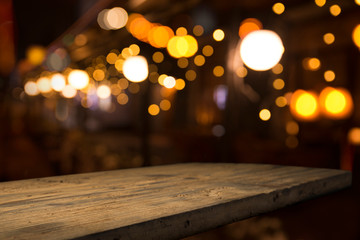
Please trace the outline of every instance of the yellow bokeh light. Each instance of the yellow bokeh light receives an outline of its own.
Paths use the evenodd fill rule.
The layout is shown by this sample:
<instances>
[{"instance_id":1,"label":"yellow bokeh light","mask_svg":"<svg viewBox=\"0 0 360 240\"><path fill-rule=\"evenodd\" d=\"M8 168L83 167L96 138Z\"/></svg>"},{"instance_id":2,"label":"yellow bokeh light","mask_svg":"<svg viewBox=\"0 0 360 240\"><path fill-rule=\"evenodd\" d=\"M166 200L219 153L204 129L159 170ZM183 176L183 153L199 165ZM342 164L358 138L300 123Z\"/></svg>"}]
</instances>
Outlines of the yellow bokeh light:
<instances>
[{"instance_id":1,"label":"yellow bokeh light","mask_svg":"<svg viewBox=\"0 0 360 240\"><path fill-rule=\"evenodd\" d=\"M245 65L254 70L259 71L263 71L268 70L274 67L280 60L284 52L284 47L281 39L275 32L268 30L258 30L247 34L245 38L241 41L240 50L240 55Z\"/></svg>"},{"instance_id":2,"label":"yellow bokeh light","mask_svg":"<svg viewBox=\"0 0 360 240\"><path fill-rule=\"evenodd\" d=\"M275 3L272 8L273 12L279 15L283 13L285 10L285 8L284 4L283 4L279 2L277 3Z\"/></svg>"},{"instance_id":3,"label":"yellow bokeh light","mask_svg":"<svg viewBox=\"0 0 360 240\"><path fill-rule=\"evenodd\" d=\"M339 5L335 4L331 6L330 6L329 10L331 14L331 15L336 16L337 16L341 13L341 9Z\"/></svg>"},{"instance_id":4,"label":"yellow bokeh light","mask_svg":"<svg viewBox=\"0 0 360 240\"><path fill-rule=\"evenodd\" d=\"M115 96L119 95L122 91L122 90L119 86L118 84L114 83L115 84L111 84L110 90L111 88L111 94Z\"/></svg>"},{"instance_id":5,"label":"yellow bokeh light","mask_svg":"<svg viewBox=\"0 0 360 240\"><path fill-rule=\"evenodd\" d=\"M118 55L116 53L112 52L111 52L107 55L106 59L109 64L115 64L116 60L118 59Z\"/></svg>"},{"instance_id":6,"label":"yellow bokeh light","mask_svg":"<svg viewBox=\"0 0 360 240\"><path fill-rule=\"evenodd\" d=\"M352 33L352 38L355 45L360 49L360 24L358 24L354 29Z\"/></svg>"},{"instance_id":7,"label":"yellow bokeh light","mask_svg":"<svg viewBox=\"0 0 360 240\"><path fill-rule=\"evenodd\" d=\"M175 78L171 76L167 76L163 81L163 85L167 88L171 88L175 87L176 82Z\"/></svg>"},{"instance_id":8,"label":"yellow bokeh light","mask_svg":"<svg viewBox=\"0 0 360 240\"><path fill-rule=\"evenodd\" d=\"M214 51L213 47L209 45L207 45L203 47L202 51L203 55L208 57L212 55L213 55Z\"/></svg>"},{"instance_id":9,"label":"yellow bokeh light","mask_svg":"<svg viewBox=\"0 0 360 240\"><path fill-rule=\"evenodd\" d=\"M285 85L285 83L283 79L276 79L273 81L273 85L274 89L279 90L283 89Z\"/></svg>"},{"instance_id":10,"label":"yellow bokeh light","mask_svg":"<svg viewBox=\"0 0 360 240\"><path fill-rule=\"evenodd\" d=\"M318 70L321 66L321 62L318 58L314 58L314 57L312 58L305 58L303 61L303 65L304 69L314 71Z\"/></svg>"},{"instance_id":11,"label":"yellow bokeh light","mask_svg":"<svg viewBox=\"0 0 360 240\"><path fill-rule=\"evenodd\" d=\"M323 41L328 45L332 44L333 42L334 44L335 38L334 34L330 33L327 33L323 35Z\"/></svg>"},{"instance_id":12,"label":"yellow bokeh light","mask_svg":"<svg viewBox=\"0 0 360 240\"><path fill-rule=\"evenodd\" d=\"M246 68L242 66L236 69L236 75L241 78L243 78L247 76L248 72Z\"/></svg>"},{"instance_id":13,"label":"yellow bokeh light","mask_svg":"<svg viewBox=\"0 0 360 240\"><path fill-rule=\"evenodd\" d=\"M122 72L123 70L123 65L125 61L124 59L119 59L117 60L116 60L115 64L115 68L116 68L118 72Z\"/></svg>"},{"instance_id":14,"label":"yellow bokeh light","mask_svg":"<svg viewBox=\"0 0 360 240\"><path fill-rule=\"evenodd\" d=\"M131 44L129 47L129 48L132 52L133 57L134 56L137 56L140 52L140 47L136 44Z\"/></svg>"},{"instance_id":15,"label":"yellow bokeh light","mask_svg":"<svg viewBox=\"0 0 360 240\"><path fill-rule=\"evenodd\" d=\"M160 106L161 110L166 111L167 111L171 108L171 104L169 100L165 99L160 102Z\"/></svg>"},{"instance_id":16,"label":"yellow bokeh light","mask_svg":"<svg viewBox=\"0 0 360 240\"><path fill-rule=\"evenodd\" d=\"M148 108L148 113L153 116L155 116L159 114L160 110L159 106L155 104L151 104Z\"/></svg>"},{"instance_id":17,"label":"yellow bokeh light","mask_svg":"<svg viewBox=\"0 0 360 240\"><path fill-rule=\"evenodd\" d=\"M129 85L129 83L127 79L123 78L119 79L117 83L120 88L123 89L127 89Z\"/></svg>"},{"instance_id":18,"label":"yellow bokeh light","mask_svg":"<svg viewBox=\"0 0 360 240\"><path fill-rule=\"evenodd\" d=\"M102 99L106 99L106 98L110 97L111 93L111 90L109 86L105 85L101 85L97 88L96 92L97 96Z\"/></svg>"},{"instance_id":19,"label":"yellow bokeh light","mask_svg":"<svg viewBox=\"0 0 360 240\"><path fill-rule=\"evenodd\" d=\"M184 55L184 57L190 57L194 55L197 51L198 49L198 45L197 41L193 36L187 35L183 37L186 41L188 46L188 49Z\"/></svg>"},{"instance_id":20,"label":"yellow bokeh light","mask_svg":"<svg viewBox=\"0 0 360 240\"><path fill-rule=\"evenodd\" d=\"M71 85L66 85L61 92L62 96L66 98L74 98L76 96L77 92L77 90Z\"/></svg>"},{"instance_id":21,"label":"yellow bokeh light","mask_svg":"<svg viewBox=\"0 0 360 240\"><path fill-rule=\"evenodd\" d=\"M348 133L348 140L351 144L356 145L360 145L360 129L359 127L355 127L351 129L350 130Z\"/></svg>"},{"instance_id":22,"label":"yellow bokeh light","mask_svg":"<svg viewBox=\"0 0 360 240\"><path fill-rule=\"evenodd\" d=\"M35 65L40 65L44 60L46 56L46 50L45 48L41 46L35 46L37 45L33 46L32 46L27 49L26 54L27 59L31 64L37 66Z\"/></svg>"},{"instance_id":23,"label":"yellow bokeh light","mask_svg":"<svg viewBox=\"0 0 360 240\"><path fill-rule=\"evenodd\" d=\"M54 74L51 78L51 85L52 89L58 92L63 91L61 90L65 87L66 83L66 80L64 76L62 74L58 73L56 74Z\"/></svg>"},{"instance_id":24,"label":"yellow bokeh light","mask_svg":"<svg viewBox=\"0 0 360 240\"><path fill-rule=\"evenodd\" d=\"M195 36L199 36L203 35L204 31L204 28L200 25L195 25L193 29L193 33Z\"/></svg>"},{"instance_id":25,"label":"yellow bokeh light","mask_svg":"<svg viewBox=\"0 0 360 240\"><path fill-rule=\"evenodd\" d=\"M300 120L309 121L313 120L317 118L319 114L319 110L317 100L317 96L315 93L308 91L300 90L296 90L292 95L290 104L290 108L292 115Z\"/></svg>"},{"instance_id":26,"label":"yellow bokeh light","mask_svg":"<svg viewBox=\"0 0 360 240\"><path fill-rule=\"evenodd\" d=\"M93 77L96 81L100 81L104 80L105 76L105 72L101 69L96 69L95 71L94 69L93 76Z\"/></svg>"},{"instance_id":27,"label":"yellow bokeh light","mask_svg":"<svg viewBox=\"0 0 360 240\"><path fill-rule=\"evenodd\" d=\"M283 72L283 68L282 64L279 63L277 64L271 69L274 74L281 74Z\"/></svg>"},{"instance_id":28,"label":"yellow bokeh light","mask_svg":"<svg viewBox=\"0 0 360 240\"><path fill-rule=\"evenodd\" d=\"M243 20L240 25L239 30L239 35L242 39L248 34L251 32L262 29L262 24L258 19L254 18L248 18L244 20Z\"/></svg>"},{"instance_id":29,"label":"yellow bokeh light","mask_svg":"<svg viewBox=\"0 0 360 240\"><path fill-rule=\"evenodd\" d=\"M184 68L188 67L188 65L189 63L187 58L181 57L183 58L179 58L177 62L177 64L180 68Z\"/></svg>"},{"instance_id":30,"label":"yellow bokeh light","mask_svg":"<svg viewBox=\"0 0 360 240\"><path fill-rule=\"evenodd\" d=\"M297 122L293 121L290 121L286 123L286 132L290 135L297 135L299 131L299 126Z\"/></svg>"},{"instance_id":31,"label":"yellow bokeh light","mask_svg":"<svg viewBox=\"0 0 360 240\"><path fill-rule=\"evenodd\" d=\"M327 82L331 82L335 80L335 75L334 71L330 70L328 70L324 72L324 78Z\"/></svg>"},{"instance_id":32,"label":"yellow bokeh light","mask_svg":"<svg viewBox=\"0 0 360 240\"><path fill-rule=\"evenodd\" d=\"M259 118L263 121L268 121L271 117L271 112L267 109L262 109L259 113Z\"/></svg>"},{"instance_id":33,"label":"yellow bokeh light","mask_svg":"<svg viewBox=\"0 0 360 240\"><path fill-rule=\"evenodd\" d=\"M134 13L129 16L129 17L126 27L131 34L139 40L147 42L149 33L153 27L153 24L146 19L143 15L135 13Z\"/></svg>"},{"instance_id":34,"label":"yellow bokeh light","mask_svg":"<svg viewBox=\"0 0 360 240\"><path fill-rule=\"evenodd\" d=\"M355 3L360 6L360 0L354 0Z\"/></svg>"},{"instance_id":35,"label":"yellow bokeh light","mask_svg":"<svg viewBox=\"0 0 360 240\"><path fill-rule=\"evenodd\" d=\"M30 96L35 96L39 94L40 93L36 83L33 81L29 81L25 83L24 88L25 93Z\"/></svg>"},{"instance_id":36,"label":"yellow bokeh light","mask_svg":"<svg viewBox=\"0 0 360 240\"><path fill-rule=\"evenodd\" d=\"M167 79L168 75L164 74L161 74L158 78L158 83L163 86L164 86L164 81L166 77Z\"/></svg>"},{"instance_id":37,"label":"yellow bokeh light","mask_svg":"<svg viewBox=\"0 0 360 240\"><path fill-rule=\"evenodd\" d=\"M145 80L148 76L149 71L147 61L145 57L139 55L137 56L132 56L128 58L124 61L123 67L123 71L124 75L129 81L136 82L141 82Z\"/></svg>"},{"instance_id":38,"label":"yellow bokeh light","mask_svg":"<svg viewBox=\"0 0 360 240\"><path fill-rule=\"evenodd\" d=\"M288 102L286 98L284 96L280 96L276 98L275 103L278 107L284 107L286 106Z\"/></svg>"},{"instance_id":39,"label":"yellow bokeh light","mask_svg":"<svg viewBox=\"0 0 360 240\"><path fill-rule=\"evenodd\" d=\"M78 46L82 46L86 45L86 44L88 41L87 36L84 34L80 34L76 35L76 36L74 40L74 43Z\"/></svg>"},{"instance_id":40,"label":"yellow bokeh light","mask_svg":"<svg viewBox=\"0 0 360 240\"><path fill-rule=\"evenodd\" d=\"M213 70L213 72L214 76L219 77L223 76L224 74L224 68L221 66L215 66Z\"/></svg>"},{"instance_id":41,"label":"yellow bokeh light","mask_svg":"<svg viewBox=\"0 0 360 240\"><path fill-rule=\"evenodd\" d=\"M163 53L159 52L155 52L152 56L153 61L156 63L160 63L164 60L164 56Z\"/></svg>"},{"instance_id":42,"label":"yellow bokeh light","mask_svg":"<svg viewBox=\"0 0 360 240\"><path fill-rule=\"evenodd\" d=\"M338 88L326 87L327 88L323 89L320 95L319 100L320 106L323 114L328 117L331 118L336 119L340 119L348 117L352 113L353 107L353 103L351 95L347 90L342 88Z\"/></svg>"},{"instance_id":43,"label":"yellow bokeh light","mask_svg":"<svg viewBox=\"0 0 360 240\"><path fill-rule=\"evenodd\" d=\"M194 61L195 65L199 66L203 66L205 63L205 57L202 55L197 55L196 57L195 55Z\"/></svg>"},{"instance_id":44,"label":"yellow bokeh light","mask_svg":"<svg viewBox=\"0 0 360 240\"><path fill-rule=\"evenodd\" d=\"M326 0L315 0L315 4L320 7L324 6L326 4Z\"/></svg>"},{"instance_id":45,"label":"yellow bokeh light","mask_svg":"<svg viewBox=\"0 0 360 240\"><path fill-rule=\"evenodd\" d=\"M187 57L191 57L192 56L197 52L198 48L198 44L195 38L189 35L185 35L187 36L175 36L169 40L167 47L167 49L170 55L175 58Z\"/></svg>"},{"instance_id":46,"label":"yellow bokeh light","mask_svg":"<svg viewBox=\"0 0 360 240\"><path fill-rule=\"evenodd\" d=\"M188 34L186 33L188 33L186 28L184 27L179 27L176 31L176 35L179 36L184 36Z\"/></svg>"},{"instance_id":47,"label":"yellow bokeh light","mask_svg":"<svg viewBox=\"0 0 360 240\"><path fill-rule=\"evenodd\" d=\"M120 105L124 105L128 103L129 99L127 95L128 94L122 93L117 96L117 101Z\"/></svg>"},{"instance_id":48,"label":"yellow bokeh light","mask_svg":"<svg viewBox=\"0 0 360 240\"><path fill-rule=\"evenodd\" d=\"M49 78L45 77L42 77L38 79L36 83L38 88L41 93L48 93L52 91L51 82Z\"/></svg>"},{"instance_id":49,"label":"yellow bokeh light","mask_svg":"<svg viewBox=\"0 0 360 240\"><path fill-rule=\"evenodd\" d=\"M185 78L189 81L193 81L195 80L197 75L195 71L193 70L188 70L185 74Z\"/></svg>"},{"instance_id":50,"label":"yellow bokeh light","mask_svg":"<svg viewBox=\"0 0 360 240\"><path fill-rule=\"evenodd\" d=\"M219 29L216 29L213 33L213 37L215 41L221 41L225 38L225 34L223 30Z\"/></svg>"},{"instance_id":51,"label":"yellow bokeh light","mask_svg":"<svg viewBox=\"0 0 360 240\"><path fill-rule=\"evenodd\" d=\"M86 71L76 69L71 71L68 76L68 81L70 85L76 89L82 89L88 86L89 82L89 76Z\"/></svg>"},{"instance_id":52,"label":"yellow bokeh light","mask_svg":"<svg viewBox=\"0 0 360 240\"><path fill-rule=\"evenodd\" d=\"M184 89L186 84L184 80L182 79L177 79L175 84L175 88L176 90L180 90Z\"/></svg>"}]
</instances>

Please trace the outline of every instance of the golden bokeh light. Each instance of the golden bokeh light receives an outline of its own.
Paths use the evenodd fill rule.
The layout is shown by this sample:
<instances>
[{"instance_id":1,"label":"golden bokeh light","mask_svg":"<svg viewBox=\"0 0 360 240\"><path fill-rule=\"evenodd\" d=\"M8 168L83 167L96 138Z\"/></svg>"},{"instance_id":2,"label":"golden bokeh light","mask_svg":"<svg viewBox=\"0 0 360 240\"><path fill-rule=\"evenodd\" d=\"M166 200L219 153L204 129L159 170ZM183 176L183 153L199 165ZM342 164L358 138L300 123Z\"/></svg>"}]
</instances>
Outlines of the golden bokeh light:
<instances>
[{"instance_id":1,"label":"golden bokeh light","mask_svg":"<svg viewBox=\"0 0 360 240\"><path fill-rule=\"evenodd\" d=\"M330 82L334 81L335 80L335 76L336 76L334 72L335 71L329 70L328 70L324 72L324 77L325 81Z\"/></svg>"},{"instance_id":2,"label":"golden bokeh light","mask_svg":"<svg viewBox=\"0 0 360 240\"><path fill-rule=\"evenodd\" d=\"M204 32L204 28L200 25L195 25L193 29L193 34L196 36L202 36Z\"/></svg>"},{"instance_id":3,"label":"golden bokeh light","mask_svg":"<svg viewBox=\"0 0 360 240\"><path fill-rule=\"evenodd\" d=\"M179 27L178 29L177 27L176 34L178 36L184 36L188 34L188 32L186 28L184 27Z\"/></svg>"},{"instance_id":4,"label":"golden bokeh light","mask_svg":"<svg viewBox=\"0 0 360 240\"><path fill-rule=\"evenodd\" d=\"M275 104L279 107L285 107L288 103L287 99L283 96L280 96L275 99Z\"/></svg>"},{"instance_id":5,"label":"golden bokeh light","mask_svg":"<svg viewBox=\"0 0 360 240\"><path fill-rule=\"evenodd\" d=\"M124 59L118 59L117 61L116 59L115 66L115 67L118 72L122 72L123 70L123 65L125 61Z\"/></svg>"},{"instance_id":6,"label":"golden bokeh light","mask_svg":"<svg viewBox=\"0 0 360 240\"><path fill-rule=\"evenodd\" d=\"M109 86L107 85L102 85L98 86L98 87L96 91L97 96L102 99L105 99L110 97L111 95L111 90Z\"/></svg>"},{"instance_id":7,"label":"golden bokeh light","mask_svg":"<svg viewBox=\"0 0 360 240\"><path fill-rule=\"evenodd\" d=\"M258 30L247 34L245 38L241 41L240 50L240 55L245 65L254 70L259 71L263 71L268 70L274 67L280 60L284 52L284 47L281 39L275 32L268 30Z\"/></svg>"},{"instance_id":8,"label":"golden bokeh light","mask_svg":"<svg viewBox=\"0 0 360 240\"><path fill-rule=\"evenodd\" d=\"M162 52L155 52L152 56L152 58L155 63L159 63L163 62L164 58L164 56Z\"/></svg>"},{"instance_id":9,"label":"golden bokeh light","mask_svg":"<svg viewBox=\"0 0 360 240\"><path fill-rule=\"evenodd\" d=\"M74 98L76 96L77 92L77 90L71 85L66 85L61 92L62 96L66 98Z\"/></svg>"},{"instance_id":10,"label":"golden bokeh light","mask_svg":"<svg viewBox=\"0 0 360 240\"><path fill-rule=\"evenodd\" d=\"M129 83L127 79L126 78L123 78L119 79L117 83L120 88L123 89L127 89L129 85Z\"/></svg>"},{"instance_id":11,"label":"golden bokeh light","mask_svg":"<svg viewBox=\"0 0 360 240\"><path fill-rule=\"evenodd\" d=\"M277 3L275 3L272 8L273 12L279 15L283 13L285 10L285 8L284 4L283 4L279 2Z\"/></svg>"},{"instance_id":12,"label":"golden bokeh light","mask_svg":"<svg viewBox=\"0 0 360 240\"><path fill-rule=\"evenodd\" d=\"M243 39L245 36L251 32L262 29L263 28L262 24L258 19L254 18L248 18L244 20L243 20L240 25L239 30L239 37Z\"/></svg>"},{"instance_id":13,"label":"golden bokeh light","mask_svg":"<svg viewBox=\"0 0 360 240\"><path fill-rule=\"evenodd\" d=\"M209 45L207 45L203 47L202 51L203 55L208 57L212 55L213 55L214 51L213 47Z\"/></svg>"},{"instance_id":14,"label":"golden bokeh light","mask_svg":"<svg viewBox=\"0 0 360 240\"><path fill-rule=\"evenodd\" d=\"M213 72L214 76L219 77L223 76L224 74L224 68L221 66L216 66L213 68Z\"/></svg>"},{"instance_id":15,"label":"golden bokeh light","mask_svg":"<svg viewBox=\"0 0 360 240\"><path fill-rule=\"evenodd\" d=\"M197 55L196 57L195 55L194 62L196 66L203 66L205 63L205 57L202 55Z\"/></svg>"},{"instance_id":16,"label":"golden bokeh light","mask_svg":"<svg viewBox=\"0 0 360 240\"><path fill-rule=\"evenodd\" d=\"M319 98L320 109L324 115L330 118L336 119L340 119L348 117L351 115L353 108L353 101L351 95L347 90L342 88L337 88L327 87L321 91Z\"/></svg>"},{"instance_id":17,"label":"golden bokeh light","mask_svg":"<svg viewBox=\"0 0 360 240\"><path fill-rule=\"evenodd\" d=\"M136 44L131 44L129 47L129 48L132 52L133 57L134 56L137 56L140 52L140 47Z\"/></svg>"},{"instance_id":18,"label":"golden bokeh light","mask_svg":"<svg viewBox=\"0 0 360 240\"><path fill-rule=\"evenodd\" d=\"M281 74L283 72L283 68L282 64L279 63L277 64L271 69L274 74Z\"/></svg>"},{"instance_id":19,"label":"golden bokeh light","mask_svg":"<svg viewBox=\"0 0 360 240\"><path fill-rule=\"evenodd\" d=\"M320 69L321 65L321 61L317 58L313 57L314 58L307 58L303 59L303 66L305 70L316 71L319 69Z\"/></svg>"},{"instance_id":20,"label":"golden bokeh light","mask_svg":"<svg viewBox=\"0 0 360 240\"><path fill-rule=\"evenodd\" d=\"M225 34L223 30L221 29L216 29L213 33L213 37L215 41L221 41L225 38Z\"/></svg>"},{"instance_id":21,"label":"golden bokeh light","mask_svg":"<svg viewBox=\"0 0 360 240\"><path fill-rule=\"evenodd\" d=\"M163 99L160 103L160 109L164 111L168 111L171 107L171 102L169 100L165 99Z\"/></svg>"},{"instance_id":22,"label":"golden bokeh light","mask_svg":"<svg viewBox=\"0 0 360 240\"><path fill-rule=\"evenodd\" d=\"M124 75L129 81L136 82L141 82L145 80L148 76L149 71L147 61L145 57L139 55L137 56L133 56L129 57L124 61L123 66L123 71Z\"/></svg>"},{"instance_id":23,"label":"golden bokeh light","mask_svg":"<svg viewBox=\"0 0 360 240\"><path fill-rule=\"evenodd\" d=\"M129 99L127 95L128 94L122 93L118 95L116 99L117 99L117 101L120 105L124 105L128 103Z\"/></svg>"},{"instance_id":24,"label":"golden bokeh light","mask_svg":"<svg viewBox=\"0 0 360 240\"><path fill-rule=\"evenodd\" d=\"M310 91L305 91L300 89L295 91L292 95L290 105L290 110L293 116L300 120L307 121L315 120L319 115L319 109L317 101L317 95L314 93Z\"/></svg>"},{"instance_id":25,"label":"golden bokeh light","mask_svg":"<svg viewBox=\"0 0 360 240\"><path fill-rule=\"evenodd\" d=\"M175 87L176 83L176 79L175 78L171 76L167 76L163 81L163 85L167 88L171 88Z\"/></svg>"},{"instance_id":26,"label":"golden bokeh light","mask_svg":"<svg viewBox=\"0 0 360 240\"><path fill-rule=\"evenodd\" d=\"M127 21L126 27L131 34L136 38L142 41L147 42L148 40L148 36L150 31L153 27L153 24L146 19L143 15L137 13L133 13L129 15L128 23Z\"/></svg>"},{"instance_id":27,"label":"golden bokeh light","mask_svg":"<svg viewBox=\"0 0 360 240\"><path fill-rule=\"evenodd\" d=\"M164 81L166 77L167 79L168 75L164 74L161 74L158 78L158 80L157 80L160 85L164 86Z\"/></svg>"},{"instance_id":28,"label":"golden bokeh light","mask_svg":"<svg viewBox=\"0 0 360 240\"><path fill-rule=\"evenodd\" d=\"M324 6L326 4L326 0L315 0L315 4L320 7Z\"/></svg>"},{"instance_id":29,"label":"golden bokeh light","mask_svg":"<svg viewBox=\"0 0 360 240\"><path fill-rule=\"evenodd\" d=\"M61 90L65 87L66 83L66 80L64 76L65 75L63 75L59 73L52 75L51 80L51 85L52 89L58 92L63 91Z\"/></svg>"},{"instance_id":30,"label":"golden bokeh light","mask_svg":"<svg viewBox=\"0 0 360 240\"><path fill-rule=\"evenodd\" d=\"M335 4L331 6L330 6L329 10L331 14L331 15L336 16L338 16L341 12L341 7L339 5Z\"/></svg>"},{"instance_id":31,"label":"golden bokeh light","mask_svg":"<svg viewBox=\"0 0 360 240\"><path fill-rule=\"evenodd\" d=\"M351 128L348 133L348 140L351 144L356 145L360 145L360 128L358 127L353 127L355 128Z\"/></svg>"},{"instance_id":32,"label":"golden bokeh light","mask_svg":"<svg viewBox=\"0 0 360 240\"><path fill-rule=\"evenodd\" d=\"M88 86L89 82L89 76L86 71L75 69L70 72L68 76L68 81L70 85L76 89L82 89Z\"/></svg>"},{"instance_id":33,"label":"golden bokeh light","mask_svg":"<svg viewBox=\"0 0 360 240\"><path fill-rule=\"evenodd\" d=\"M181 59L180 57L177 61L177 63L178 67L183 68L189 67L188 66L189 62L187 58L183 57Z\"/></svg>"},{"instance_id":34,"label":"golden bokeh light","mask_svg":"<svg viewBox=\"0 0 360 240\"><path fill-rule=\"evenodd\" d=\"M263 121L268 121L271 117L271 112L267 109L262 109L259 113L259 118Z\"/></svg>"},{"instance_id":35,"label":"golden bokeh light","mask_svg":"<svg viewBox=\"0 0 360 240\"><path fill-rule=\"evenodd\" d=\"M247 76L248 72L246 68L247 67L242 66L238 68L237 68L235 73L236 73L237 76L241 78L243 78Z\"/></svg>"},{"instance_id":36,"label":"golden bokeh light","mask_svg":"<svg viewBox=\"0 0 360 240\"><path fill-rule=\"evenodd\" d=\"M153 46L157 48L166 48L169 41L174 35L174 33L172 29L166 26L155 26L149 31L148 38L149 43Z\"/></svg>"},{"instance_id":37,"label":"golden bokeh light","mask_svg":"<svg viewBox=\"0 0 360 240\"><path fill-rule=\"evenodd\" d=\"M106 61L110 64L115 64L116 60L118 59L118 55L116 53L112 52L110 52L106 57Z\"/></svg>"},{"instance_id":38,"label":"golden bokeh light","mask_svg":"<svg viewBox=\"0 0 360 240\"><path fill-rule=\"evenodd\" d=\"M193 70L188 70L185 74L185 78L189 81L193 81L195 80L197 75L195 71Z\"/></svg>"},{"instance_id":39,"label":"golden bokeh light","mask_svg":"<svg viewBox=\"0 0 360 240\"><path fill-rule=\"evenodd\" d=\"M187 57L187 58L192 56L196 53L198 49L198 45L197 40L193 37L189 35L185 35L187 36L175 36L170 39L167 46L168 53L173 57L176 58Z\"/></svg>"},{"instance_id":40,"label":"golden bokeh light","mask_svg":"<svg viewBox=\"0 0 360 240\"><path fill-rule=\"evenodd\" d=\"M151 104L148 108L148 113L153 116L155 116L159 114L160 110L159 106L155 104Z\"/></svg>"},{"instance_id":41,"label":"golden bokeh light","mask_svg":"<svg viewBox=\"0 0 360 240\"><path fill-rule=\"evenodd\" d=\"M117 83L113 83L115 84L111 84L110 88L111 90L111 94L115 96L119 95L122 91L122 90Z\"/></svg>"},{"instance_id":42,"label":"golden bokeh light","mask_svg":"<svg viewBox=\"0 0 360 240\"><path fill-rule=\"evenodd\" d=\"M105 79L105 72L101 69L97 69L95 70L94 70L93 74L93 78L97 81L101 81Z\"/></svg>"},{"instance_id":43,"label":"golden bokeh light","mask_svg":"<svg viewBox=\"0 0 360 240\"><path fill-rule=\"evenodd\" d=\"M334 44L335 38L334 34L330 33L327 33L323 35L323 40L327 45L331 45L333 42Z\"/></svg>"},{"instance_id":44,"label":"golden bokeh light","mask_svg":"<svg viewBox=\"0 0 360 240\"><path fill-rule=\"evenodd\" d=\"M290 135L297 135L299 132L299 126L297 122L293 121L290 121L286 123L286 132Z\"/></svg>"},{"instance_id":45,"label":"golden bokeh light","mask_svg":"<svg viewBox=\"0 0 360 240\"><path fill-rule=\"evenodd\" d=\"M140 90L140 85L137 83L133 82L131 83L130 83L128 88L129 92L133 94L137 94Z\"/></svg>"},{"instance_id":46,"label":"golden bokeh light","mask_svg":"<svg viewBox=\"0 0 360 240\"><path fill-rule=\"evenodd\" d=\"M184 89L186 84L184 80L182 79L177 79L175 84L175 88L176 90L180 90Z\"/></svg>"},{"instance_id":47,"label":"golden bokeh light","mask_svg":"<svg viewBox=\"0 0 360 240\"><path fill-rule=\"evenodd\" d=\"M285 83L284 80L279 78L280 79L275 79L273 82L273 88L277 90L280 90L284 88L285 87Z\"/></svg>"},{"instance_id":48,"label":"golden bokeh light","mask_svg":"<svg viewBox=\"0 0 360 240\"><path fill-rule=\"evenodd\" d=\"M86 35L84 34L78 34L74 39L74 43L78 46L80 47L86 45L88 41L88 39Z\"/></svg>"},{"instance_id":49,"label":"golden bokeh light","mask_svg":"<svg viewBox=\"0 0 360 240\"><path fill-rule=\"evenodd\" d=\"M360 24L358 24L354 29L352 33L352 39L355 45L360 49Z\"/></svg>"},{"instance_id":50,"label":"golden bokeh light","mask_svg":"<svg viewBox=\"0 0 360 240\"><path fill-rule=\"evenodd\" d=\"M36 83L37 85L37 87L41 93L48 93L52 91L52 88L50 79L46 77L42 77L38 79Z\"/></svg>"},{"instance_id":51,"label":"golden bokeh light","mask_svg":"<svg viewBox=\"0 0 360 240\"><path fill-rule=\"evenodd\" d=\"M35 45L33 46L31 46L27 49L26 54L27 59L31 64L37 66L35 65L40 65L45 60L46 54L46 50L44 47Z\"/></svg>"},{"instance_id":52,"label":"golden bokeh light","mask_svg":"<svg viewBox=\"0 0 360 240\"><path fill-rule=\"evenodd\" d=\"M24 86L24 90L27 95L31 96L35 96L39 94L40 92L37 86L36 82L32 81L27 81Z\"/></svg>"}]
</instances>

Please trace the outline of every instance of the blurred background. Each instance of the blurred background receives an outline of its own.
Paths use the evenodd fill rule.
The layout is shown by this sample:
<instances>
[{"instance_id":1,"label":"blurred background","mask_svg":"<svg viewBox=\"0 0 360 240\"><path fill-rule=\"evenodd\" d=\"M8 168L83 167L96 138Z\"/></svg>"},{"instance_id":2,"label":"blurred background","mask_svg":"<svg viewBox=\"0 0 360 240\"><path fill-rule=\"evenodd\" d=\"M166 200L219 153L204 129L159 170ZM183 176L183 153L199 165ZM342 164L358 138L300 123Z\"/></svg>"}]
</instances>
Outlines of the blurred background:
<instances>
[{"instance_id":1,"label":"blurred background","mask_svg":"<svg viewBox=\"0 0 360 240\"><path fill-rule=\"evenodd\" d=\"M0 181L185 162L207 162L262 163L342 169L353 171L353 187L347 190L258 217L195 236L188 239L294 239L298 240L327 239L360 239L359 181L360 141L360 0L290 0L286 1L252 0L180 0L130 0L126 1L104 0L21 1L17 0L0 0Z\"/></svg>"}]
</instances>

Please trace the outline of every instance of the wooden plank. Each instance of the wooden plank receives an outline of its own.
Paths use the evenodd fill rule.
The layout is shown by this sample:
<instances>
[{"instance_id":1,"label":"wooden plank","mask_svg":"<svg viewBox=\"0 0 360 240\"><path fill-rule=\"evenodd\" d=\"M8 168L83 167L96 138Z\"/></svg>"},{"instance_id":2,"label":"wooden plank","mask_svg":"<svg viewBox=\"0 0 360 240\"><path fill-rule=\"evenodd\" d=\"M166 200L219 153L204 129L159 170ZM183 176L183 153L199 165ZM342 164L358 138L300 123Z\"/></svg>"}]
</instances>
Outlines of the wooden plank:
<instances>
[{"instance_id":1,"label":"wooden plank","mask_svg":"<svg viewBox=\"0 0 360 240\"><path fill-rule=\"evenodd\" d=\"M263 213L301 201L345 188L351 185L351 172L331 169L322 169L254 164L210 164L191 163L101 172L34 179L0 183L0 239L149 239L177 239L216 227Z\"/></svg>"}]
</instances>

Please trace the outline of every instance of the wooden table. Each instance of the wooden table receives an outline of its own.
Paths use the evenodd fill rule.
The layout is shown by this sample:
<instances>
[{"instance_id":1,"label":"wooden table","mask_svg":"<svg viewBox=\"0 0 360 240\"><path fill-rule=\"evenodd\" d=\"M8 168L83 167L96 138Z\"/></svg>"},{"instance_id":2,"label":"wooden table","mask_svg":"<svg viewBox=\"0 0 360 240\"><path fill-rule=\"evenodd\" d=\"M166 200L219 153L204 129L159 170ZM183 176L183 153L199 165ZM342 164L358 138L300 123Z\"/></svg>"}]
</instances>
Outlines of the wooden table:
<instances>
[{"instance_id":1,"label":"wooden table","mask_svg":"<svg viewBox=\"0 0 360 240\"><path fill-rule=\"evenodd\" d=\"M119 239L177 239L289 205L351 186L351 172L339 170L252 164L208 164L192 163L100 172L25 180L0 183L0 239Z\"/></svg>"}]
</instances>

